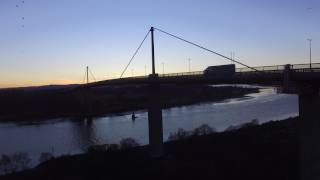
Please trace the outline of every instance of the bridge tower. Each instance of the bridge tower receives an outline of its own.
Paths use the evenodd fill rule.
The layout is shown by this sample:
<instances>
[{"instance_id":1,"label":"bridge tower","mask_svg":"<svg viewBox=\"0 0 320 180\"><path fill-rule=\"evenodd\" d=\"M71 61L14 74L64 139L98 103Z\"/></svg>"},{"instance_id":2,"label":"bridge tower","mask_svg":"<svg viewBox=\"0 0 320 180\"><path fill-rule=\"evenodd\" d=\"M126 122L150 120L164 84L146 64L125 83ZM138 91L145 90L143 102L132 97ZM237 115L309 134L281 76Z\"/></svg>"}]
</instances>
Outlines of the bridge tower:
<instances>
[{"instance_id":1,"label":"bridge tower","mask_svg":"<svg viewBox=\"0 0 320 180\"><path fill-rule=\"evenodd\" d=\"M148 90L149 96L148 115L149 137L149 141L150 155L153 157L161 157L163 154L163 134L162 115L162 111L160 103L159 98L160 85L158 81L158 74L156 74L155 69L155 64L154 43L154 29L152 26L150 30L151 32L151 40L152 62L152 74L149 75L149 92Z\"/></svg>"}]
</instances>

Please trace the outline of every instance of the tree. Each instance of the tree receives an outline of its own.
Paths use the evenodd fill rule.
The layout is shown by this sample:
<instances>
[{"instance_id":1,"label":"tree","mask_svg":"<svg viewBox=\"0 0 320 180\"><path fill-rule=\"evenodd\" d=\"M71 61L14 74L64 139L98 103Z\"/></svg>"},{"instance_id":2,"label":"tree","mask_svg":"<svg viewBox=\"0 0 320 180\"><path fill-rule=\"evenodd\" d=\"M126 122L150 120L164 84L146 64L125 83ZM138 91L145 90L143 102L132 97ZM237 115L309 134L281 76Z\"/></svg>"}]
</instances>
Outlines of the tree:
<instances>
[{"instance_id":1,"label":"tree","mask_svg":"<svg viewBox=\"0 0 320 180\"><path fill-rule=\"evenodd\" d=\"M39 159L39 162L42 163L49 160L54 158L53 154L49 152L42 152Z\"/></svg>"},{"instance_id":2,"label":"tree","mask_svg":"<svg viewBox=\"0 0 320 180\"><path fill-rule=\"evenodd\" d=\"M120 142L120 148L122 149L126 149L134 147L139 146L139 144L135 139L131 138L124 138L126 139L122 139Z\"/></svg>"},{"instance_id":3,"label":"tree","mask_svg":"<svg viewBox=\"0 0 320 180\"><path fill-rule=\"evenodd\" d=\"M197 136L206 135L216 132L216 129L209 126L210 125L204 124L194 130L193 133L193 135Z\"/></svg>"},{"instance_id":4,"label":"tree","mask_svg":"<svg viewBox=\"0 0 320 180\"><path fill-rule=\"evenodd\" d=\"M189 136L190 138L190 132L183 130L185 129L179 128L177 132L171 133L170 134L168 138L169 141L179 140L188 138Z\"/></svg>"}]
</instances>

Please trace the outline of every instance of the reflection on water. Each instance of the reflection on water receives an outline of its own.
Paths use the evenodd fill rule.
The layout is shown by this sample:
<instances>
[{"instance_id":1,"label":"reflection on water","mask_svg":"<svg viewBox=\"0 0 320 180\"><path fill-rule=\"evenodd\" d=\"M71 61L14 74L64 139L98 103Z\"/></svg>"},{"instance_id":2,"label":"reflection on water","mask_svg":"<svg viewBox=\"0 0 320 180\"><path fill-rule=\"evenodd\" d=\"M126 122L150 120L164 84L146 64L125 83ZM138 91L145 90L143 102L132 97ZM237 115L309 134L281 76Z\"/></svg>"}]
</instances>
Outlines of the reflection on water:
<instances>
[{"instance_id":1,"label":"reflection on water","mask_svg":"<svg viewBox=\"0 0 320 180\"><path fill-rule=\"evenodd\" d=\"M117 115L93 119L86 119L82 121L75 121L66 118L56 119L34 124L26 124L0 123L0 154L11 154L15 152L28 152L36 163L41 152L52 152L56 155L80 153L86 150L88 146L97 144L118 143L122 138L133 137L141 144L148 144L147 113L143 111L139 111L134 113L138 118L132 121L131 112ZM179 128L183 128L187 130L191 130L203 124L207 124L215 128L219 131L222 131L231 125L235 125L251 121L256 118L261 122L265 122L271 120L277 120L298 115L298 100L296 95L276 94L272 88L261 89L260 93L251 94L247 97L230 99L213 103L205 103L171 108L163 110L164 138L166 140L171 132L175 132Z\"/></svg>"}]
</instances>

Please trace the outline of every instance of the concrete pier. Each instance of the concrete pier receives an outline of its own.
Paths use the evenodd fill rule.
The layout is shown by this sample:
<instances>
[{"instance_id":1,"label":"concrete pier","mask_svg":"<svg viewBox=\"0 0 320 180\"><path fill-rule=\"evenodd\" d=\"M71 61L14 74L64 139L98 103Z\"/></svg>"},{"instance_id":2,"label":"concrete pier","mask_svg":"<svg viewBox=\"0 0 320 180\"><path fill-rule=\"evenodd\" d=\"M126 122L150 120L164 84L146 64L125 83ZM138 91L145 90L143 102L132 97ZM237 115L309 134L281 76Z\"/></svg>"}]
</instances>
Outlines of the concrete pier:
<instances>
[{"instance_id":1,"label":"concrete pier","mask_svg":"<svg viewBox=\"0 0 320 180\"><path fill-rule=\"evenodd\" d=\"M291 66L290 64L286 64L285 67L283 75L283 81L282 92L286 93L290 93L290 78L291 70Z\"/></svg>"},{"instance_id":2,"label":"concrete pier","mask_svg":"<svg viewBox=\"0 0 320 180\"><path fill-rule=\"evenodd\" d=\"M308 88L311 90L305 90L299 93L299 112L300 120L299 118L300 128L300 170L301 180L320 180L320 103L319 88Z\"/></svg>"},{"instance_id":3,"label":"concrete pier","mask_svg":"<svg viewBox=\"0 0 320 180\"><path fill-rule=\"evenodd\" d=\"M162 116L162 112L161 105L159 101L159 93L160 89L159 84L153 81L154 82L149 83L149 97L148 116L149 136L149 141L150 155L153 157L159 157L163 155L163 133ZM149 78L151 80L155 80L158 78L157 74L153 75L150 75Z\"/></svg>"}]
</instances>

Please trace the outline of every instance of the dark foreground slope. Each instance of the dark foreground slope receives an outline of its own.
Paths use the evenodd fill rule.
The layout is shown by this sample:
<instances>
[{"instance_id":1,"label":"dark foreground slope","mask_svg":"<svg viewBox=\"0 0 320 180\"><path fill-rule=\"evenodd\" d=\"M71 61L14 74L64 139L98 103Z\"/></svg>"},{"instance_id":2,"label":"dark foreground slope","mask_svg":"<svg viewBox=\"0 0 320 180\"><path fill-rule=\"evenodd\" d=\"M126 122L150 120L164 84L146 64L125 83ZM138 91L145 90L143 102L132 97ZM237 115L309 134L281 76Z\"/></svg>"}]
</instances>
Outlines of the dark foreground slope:
<instances>
[{"instance_id":1,"label":"dark foreground slope","mask_svg":"<svg viewBox=\"0 0 320 180\"><path fill-rule=\"evenodd\" d=\"M233 131L189 138L184 140L170 142L165 144L166 155L162 158L155 159L147 156L146 147L142 147L126 150L121 152L93 153L64 157L48 161L34 169L20 173L0 177L0 179L63 179L67 180L72 179L118 179L122 178L139 179L216 179L275 180L293 180L298 179L299 165L298 147L297 118L293 118L287 120L271 122L258 126L252 126Z\"/></svg>"}]
</instances>

